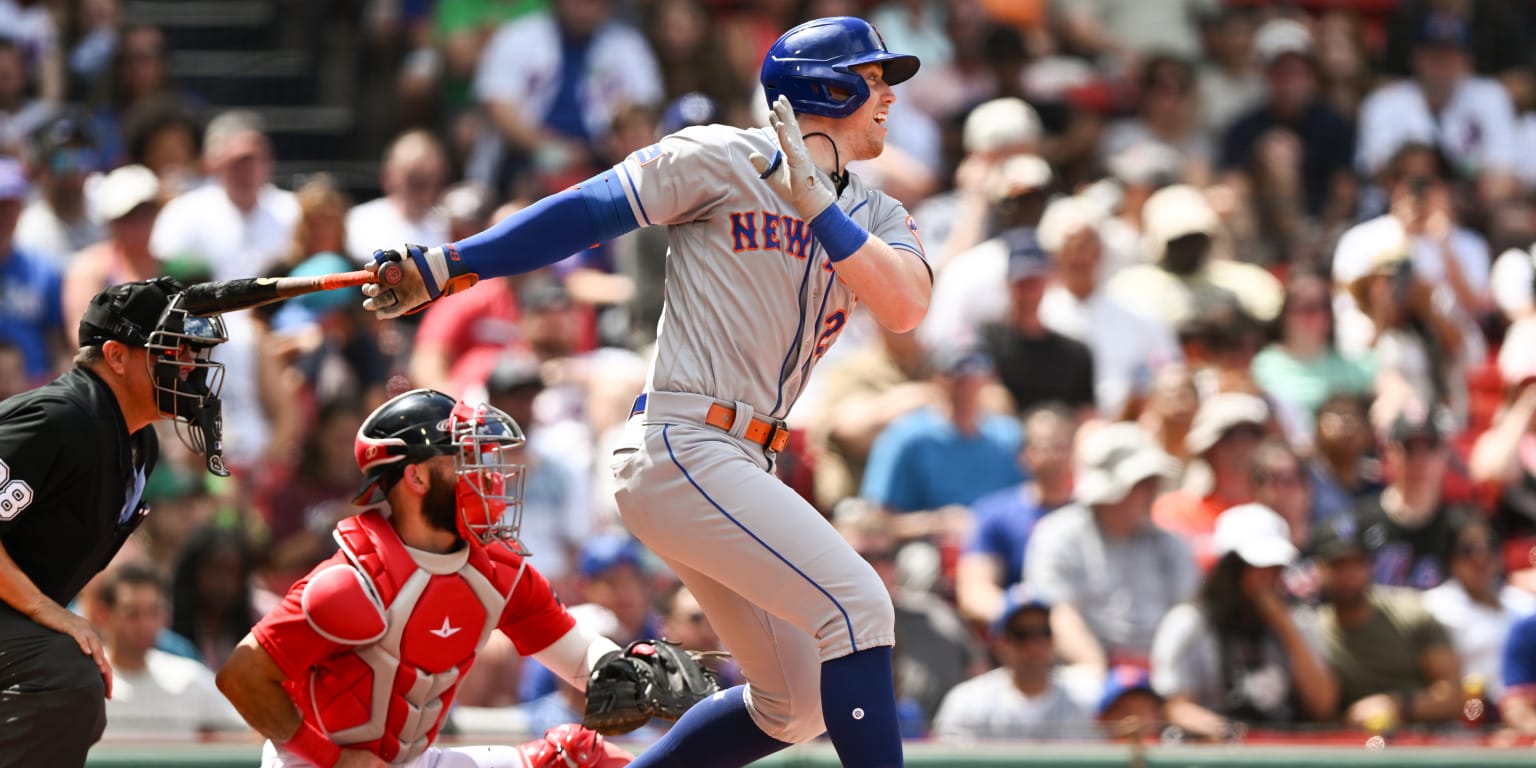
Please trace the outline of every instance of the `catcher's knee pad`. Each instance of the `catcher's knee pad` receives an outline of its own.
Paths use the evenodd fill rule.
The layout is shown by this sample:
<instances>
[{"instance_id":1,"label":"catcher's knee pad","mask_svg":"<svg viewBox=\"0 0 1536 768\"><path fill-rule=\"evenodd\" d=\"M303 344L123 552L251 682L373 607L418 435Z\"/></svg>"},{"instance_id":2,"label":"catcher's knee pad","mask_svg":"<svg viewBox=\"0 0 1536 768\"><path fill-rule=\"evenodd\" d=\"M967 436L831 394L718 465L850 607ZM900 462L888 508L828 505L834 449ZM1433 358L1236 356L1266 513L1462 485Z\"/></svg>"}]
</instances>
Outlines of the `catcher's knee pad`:
<instances>
[{"instance_id":1,"label":"catcher's knee pad","mask_svg":"<svg viewBox=\"0 0 1536 768\"><path fill-rule=\"evenodd\" d=\"M877 573L867 566L849 578L846 586L830 592L833 599L812 632L816 640L821 660L828 661L868 647L894 644L894 610L890 595Z\"/></svg>"},{"instance_id":2,"label":"catcher's knee pad","mask_svg":"<svg viewBox=\"0 0 1536 768\"><path fill-rule=\"evenodd\" d=\"M745 694L747 705L755 723L770 737L789 744L799 744L814 739L825 731L819 695L803 695L796 696L783 692L770 692L754 688L749 685ZM809 672L819 677L819 666L814 666Z\"/></svg>"}]
</instances>

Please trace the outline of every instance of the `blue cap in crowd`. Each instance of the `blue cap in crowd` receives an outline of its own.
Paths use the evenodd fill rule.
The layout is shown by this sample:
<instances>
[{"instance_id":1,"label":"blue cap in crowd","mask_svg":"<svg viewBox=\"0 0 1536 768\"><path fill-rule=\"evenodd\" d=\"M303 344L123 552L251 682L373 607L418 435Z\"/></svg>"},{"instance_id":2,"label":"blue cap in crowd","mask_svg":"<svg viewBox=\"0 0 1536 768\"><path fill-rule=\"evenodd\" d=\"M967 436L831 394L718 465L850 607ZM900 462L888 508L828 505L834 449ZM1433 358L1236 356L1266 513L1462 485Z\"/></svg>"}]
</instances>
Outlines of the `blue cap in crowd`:
<instances>
[{"instance_id":1,"label":"blue cap in crowd","mask_svg":"<svg viewBox=\"0 0 1536 768\"><path fill-rule=\"evenodd\" d=\"M1457 13L1447 11L1427 14L1419 31L1418 41L1420 45L1451 47L1465 49L1471 46L1471 34L1466 20Z\"/></svg>"},{"instance_id":2,"label":"blue cap in crowd","mask_svg":"<svg viewBox=\"0 0 1536 768\"><path fill-rule=\"evenodd\" d=\"M1101 717L1117 702L1124 696L1134 692L1146 692L1161 700L1161 698L1151 685L1149 672L1141 667L1125 665L1112 667L1106 675L1104 686L1096 710L1097 716Z\"/></svg>"},{"instance_id":3,"label":"blue cap in crowd","mask_svg":"<svg viewBox=\"0 0 1536 768\"><path fill-rule=\"evenodd\" d=\"M1023 611L1031 609L1049 613L1052 606L1043 591L1032 585L1018 583L1009 588L1005 594L1005 601L1003 610L993 622L991 628L994 634L1001 634L1013 618Z\"/></svg>"},{"instance_id":4,"label":"blue cap in crowd","mask_svg":"<svg viewBox=\"0 0 1536 768\"><path fill-rule=\"evenodd\" d=\"M589 539L583 546L580 553L579 571L584 578L596 578L621 565L627 564L637 569L641 568L640 555L636 542L626 535L612 534L604 534Z\"/></svg>"},{"instance_id":5,"label":"blue cap in crowd","mask_svg":"<svg viewBox=\"0 0 1536 768\"><path fill-rule=\"evenodd\" d=\"M1008 268L1008 280L1013 281L1049 276L1053 269L1051 259L1039 243L1035 229L1031 227L1021 227L1006 231L1001 235L1009 251Z\"/></svg>"}]
</instances>

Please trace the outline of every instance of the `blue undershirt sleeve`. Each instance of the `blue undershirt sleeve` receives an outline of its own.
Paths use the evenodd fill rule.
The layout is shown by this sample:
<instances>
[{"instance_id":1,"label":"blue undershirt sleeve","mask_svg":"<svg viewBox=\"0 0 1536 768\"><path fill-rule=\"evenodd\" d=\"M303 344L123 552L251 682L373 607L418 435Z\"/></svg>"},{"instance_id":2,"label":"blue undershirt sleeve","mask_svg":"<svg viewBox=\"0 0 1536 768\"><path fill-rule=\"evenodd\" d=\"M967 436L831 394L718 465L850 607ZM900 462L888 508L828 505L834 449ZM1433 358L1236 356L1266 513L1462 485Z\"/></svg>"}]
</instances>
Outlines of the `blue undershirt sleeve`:
<instances>
[{"instance_id":1,"label":"blue undershirt sleeve","mask_svg":"<svg viewBox=\"0 0 1536 768\"><path fill-rule=\"evenodd\" d=\"M576 253L640 228L614 170L610 169L572 188L545 198L488 229L452 244L468 272L475 272L482 279L529 272L554 263Z\"/></svg>"}]
</instances>

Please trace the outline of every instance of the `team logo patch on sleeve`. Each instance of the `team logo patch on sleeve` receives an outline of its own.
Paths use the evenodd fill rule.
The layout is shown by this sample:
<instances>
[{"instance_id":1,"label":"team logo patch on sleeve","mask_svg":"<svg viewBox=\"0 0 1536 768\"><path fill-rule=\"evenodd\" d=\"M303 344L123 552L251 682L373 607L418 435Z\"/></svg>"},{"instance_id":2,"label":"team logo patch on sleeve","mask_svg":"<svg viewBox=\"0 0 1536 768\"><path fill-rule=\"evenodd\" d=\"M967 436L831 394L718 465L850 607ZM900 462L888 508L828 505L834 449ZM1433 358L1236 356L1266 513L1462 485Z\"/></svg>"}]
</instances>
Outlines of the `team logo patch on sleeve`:
<instances>
[{"instance_id":1,"label":"team logo patch on sleeve","mask_svg":"<svg viewBox=\"0 0 1536 768\"><path fill-rule=\"evenodd\" d=\"M659 159L665 155L665 151L661 148L660 144L654 144L633 152L630 157L638 166L645 166Z\"/></svg>"}]
</instances>

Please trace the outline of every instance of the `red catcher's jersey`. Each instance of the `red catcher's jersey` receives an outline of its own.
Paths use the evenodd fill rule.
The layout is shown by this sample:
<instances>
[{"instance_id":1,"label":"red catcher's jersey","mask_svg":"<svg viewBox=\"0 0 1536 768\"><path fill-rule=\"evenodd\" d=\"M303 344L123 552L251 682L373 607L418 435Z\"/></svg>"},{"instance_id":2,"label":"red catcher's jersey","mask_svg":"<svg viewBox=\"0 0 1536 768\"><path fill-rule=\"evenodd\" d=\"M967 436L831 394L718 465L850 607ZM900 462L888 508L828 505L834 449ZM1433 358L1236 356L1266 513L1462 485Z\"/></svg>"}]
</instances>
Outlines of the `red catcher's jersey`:
<instances>
[{"instance_id":1,"label":"red catcher's jersey","mask_svg":"<svg viewBox=\"0 0 1536 768\"><path fill-rule=\"evenodd\" d=\"M406 762L418 756L433 742L458 685L493 630L500 628L524 656L541 651L574 627L574 621L555 597L543 576L501 544L486 547L472 542L456 552L442 555L406 548L380 511L371 510L339 522L335 535L342 549L291 588L281 605L258 623L252 634L286 676L285 686L304 718L341 747L369 750L388 762ZM348 644L345 631L328 631L328 623L352 611L380 614L383 632L361 644ZM356 569L363 577L354 588L306 589L313 578L337 565ZM334 586L343 580L323 579Z\"/></svg>"}]
</instances>

